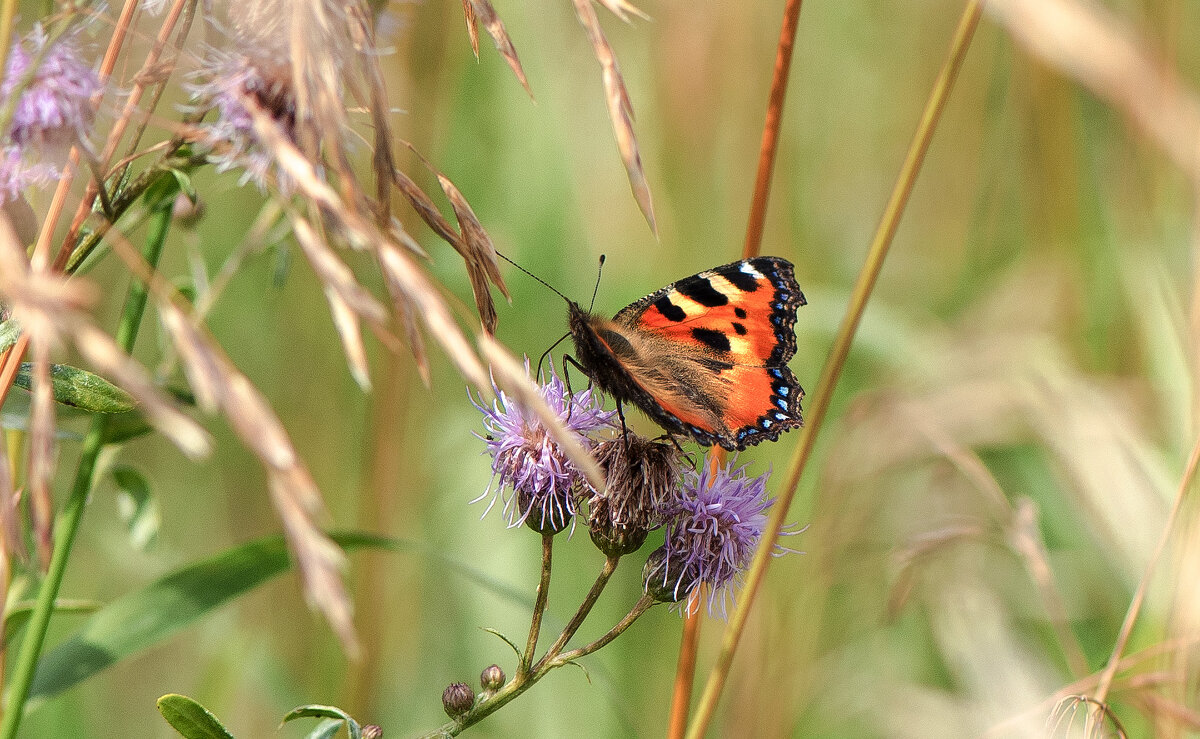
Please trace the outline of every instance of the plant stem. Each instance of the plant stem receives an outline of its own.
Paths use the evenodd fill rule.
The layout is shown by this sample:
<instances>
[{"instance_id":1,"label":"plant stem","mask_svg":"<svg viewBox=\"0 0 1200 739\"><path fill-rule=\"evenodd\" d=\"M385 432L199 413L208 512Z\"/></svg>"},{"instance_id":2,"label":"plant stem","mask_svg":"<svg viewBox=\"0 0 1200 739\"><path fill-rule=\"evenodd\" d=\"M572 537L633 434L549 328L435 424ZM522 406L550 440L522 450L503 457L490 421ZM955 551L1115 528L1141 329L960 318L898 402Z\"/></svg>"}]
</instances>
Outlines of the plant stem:
<instances>
[{"instance_id":1,"label":"plant stem","mask_svg":"<svg viewBox=\"0 0 1200 739\"><path fill-rule=\"evenodd\" d=\"M447 723L435 730L422 735L422 739L432 739L436 737L453 737L490 715L520 695L551 671L598 650L610 643L626 630L656 602L648 595L643 594L630 611L607 633L593 642L573 650L561 653L548 651L528 673L519 674L493 694L483 699L468 713L456 720ZM619 558L613 557L606 560L605 566L588 596L576 614L581 623L615 568ZM563 633L574 632L570 623ZM570 636L559 640L563 645ZM561 645L557 641L555 646L561 649Z\"/></svg>"},{"instance_id":2,"label":"plant stem","mask_svg":"<svg viewBox=\"0 0 1200 739\"><path fill-rule=\"evenodd\" d=\"M544 672L543 667L557 656L582 624L599 597L617 566L620 560L620 556L608 556L597 578L589 592L554 644L548 649L546 653L534 668L534 672Z\"/></svg>"},{"instance_id":3,"label":"plant stem","mask_svg":"<svg viewBox=\"0 0 1200 739\"><path fill-rule=\"evenodd\" d=\"M1099 677L1097 689L1092 697L1098 705L1105 705L1123 654L1144 601L1154 572L1169 540L1185 498L1195 478L1200 461L1200 438L1198 438L1192 449L1188 460L1173 503L1163 527L1159 540L1147 564L1135 594L1132 599L1109 659Z\"/></svg>"},{"instance_id":4,"label":"plant stem","mask_svg":"<svg viewBox=\"0 0 1200 739\"><path fill-rule=\"evenodd\" d=\"M7 692L3 720L0 724L0 739L15 739L44 642L50 619L92 484L98 455L103 445L108 417L98 413L93 418L82 447L76 475L70 495L56 522L54 547L46 576L41 585L35 607L26 630L13 674L13 681ZM131 282L115 339L125 353L131 352L146 305L148 287L135 278ZM146 242L143 256L152 268L157 267L171 222L172 212L169 204L156 211Z\"/></svg>"},{"instance_id":5,"label":"plant stem","mask_svg":"<svg viewBox=\"0 0 1200 739\"><path fill-rule=\"evenodd\" d=\"M536 647L540 632L541 623L547 601L551 574L553 542L554 534L544 533L542 539L542 561L541 576L537 591L534 609L532 614L529 634L525 651L518 666L518 676L527 675L531 668Z\"/></svg>"},{"instance_id":6,"label":"plant stem","mask_svg":"<svg viewBox=\"0 0 1200 739\"><path fill-rule=\"evenodd\" d=\"M596 651L605 646L626 630L633 622L653 606L655 602L649 594L643 594L628 614L605 635L588 645L563 653L548 663L546 669L564 665Z\"/></svg>"},{"instance_id":7,"label":"plant stem","mask_svg":"<svg viewBox=\"0 0 1200 739\"><path fill-rule=\"evenodd\" d=\"M801 476L811 456L817 434L821 428L858 327L892 241L945 104L971 42L982 12L982 0L968 0L959 22L948 56L936 80L853 291L848 308L818 383L818 390L777 501L772 509L766 530L747 575L739 603L724 634L719 654L697 706L696 714L686 736L690 739L699 739L707 732L731 665L736 648L752 607Z\"/></svg>"}]
</instances>

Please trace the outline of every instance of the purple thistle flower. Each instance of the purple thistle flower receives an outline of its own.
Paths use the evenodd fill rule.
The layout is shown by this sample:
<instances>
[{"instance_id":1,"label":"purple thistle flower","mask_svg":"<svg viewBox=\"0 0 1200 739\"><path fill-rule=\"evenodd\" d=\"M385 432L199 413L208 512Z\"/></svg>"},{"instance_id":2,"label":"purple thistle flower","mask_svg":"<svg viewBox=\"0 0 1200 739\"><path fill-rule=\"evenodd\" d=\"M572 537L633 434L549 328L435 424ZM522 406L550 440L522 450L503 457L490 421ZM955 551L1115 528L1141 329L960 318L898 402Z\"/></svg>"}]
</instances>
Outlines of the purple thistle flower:
<instances>
[{"instance_id":1,"label":"purple thistle flower","mask_svg":"<svg viewBox=\"0 0 1200 739\"><path fill-rule=\"evenodd\" d=\"M729 593L750 563L768 520L766 512L773 502L766 494L767 473L756 477L747 477L745 465L734 469L732 461L714 473L706 463L698 471L687 471L680 494L672 503L661 560L647 574L647 588L666 593L678 600L684 598L698 582L709 585L709 610L712 615L719 600L721 616L725 617ZM776 555L789 551L778 547Z\"/></svg>"},{"instance_id":2,"label":"purple thistle flower","mask_svg":"<svg viewBox=\"0 0 1200 739\"><path fill-rule=\"evenodd\" d=\"M210 52L202 75L206 81L188 85L188 89L199 102L200 109L210 106L217 110L215 119L201 127L210 142L216 145L209 158L220 172L239 167L245 170L239 184L253 181L262 189L265 185L272 161L271 154L261 146L247 102L251 101L273 117L288 137L293 139L296 117L296 101L293 90L290 68L282 61L273 62L240 54L227 54L213 48ZM288 178L277 169L276 176L280 189L286 192L289 188Z\"/></svg>"},{"instance_id":3,"label":"purple thistle flower","mask_svg":"<svg viewBox=\"0 0 1200 739\"><path fill-rule=\"evenodd\" d=\"M74 32L66 34L51 44L42 26L37 25L24 40L13 44L9 54L3 82L0 86L0 97L7 101L15 94L20 95L13 109L9 139L21 147L31 144L69 145L85 141L93 119L92 97L102 89L102 84L96 71L82 60ZM36 63L37 67L30 76L30 65Z\"/></svg>"},{"instance_id":4,"label":"purple thistle flower","mask_svg":"<svg viewBox=\"0 0 1200 739\"><path fill-rule=\"evenodd\" d=\"M492 456L493 481L480 499L487 496L498 479L500 487L487 510L494 505L500 490L507 486L518 493L506 499L504 508L510 527L522 525L536 511L533 520L538 529L562 530L575 514L574 490L582 477L535 413L519 405L493 384L497 399L490 408L472 398L472 403L483 413L488 453ZM597 395L591 388L572 394L568 392L565 384L551 367L549 380L540 385L539 393L569 432L575 434L586 449L594 446L588 435L601 429L612 428L615 413L599 408Z\"/></svg>"},{"instance_id":5,"label":"purple thistle flower","mask_svg":"<svg viewBox=\"0 0 1200 739\"><path fill-rule=\"evenodd\" d=\"M48 163L40 162L28 164L23 161L20 151L16 146L8 146L0 150L0 205L16 201L23 191L32 186L41 186L58 176L58 170Z\"/></svg>"}]
</instances>

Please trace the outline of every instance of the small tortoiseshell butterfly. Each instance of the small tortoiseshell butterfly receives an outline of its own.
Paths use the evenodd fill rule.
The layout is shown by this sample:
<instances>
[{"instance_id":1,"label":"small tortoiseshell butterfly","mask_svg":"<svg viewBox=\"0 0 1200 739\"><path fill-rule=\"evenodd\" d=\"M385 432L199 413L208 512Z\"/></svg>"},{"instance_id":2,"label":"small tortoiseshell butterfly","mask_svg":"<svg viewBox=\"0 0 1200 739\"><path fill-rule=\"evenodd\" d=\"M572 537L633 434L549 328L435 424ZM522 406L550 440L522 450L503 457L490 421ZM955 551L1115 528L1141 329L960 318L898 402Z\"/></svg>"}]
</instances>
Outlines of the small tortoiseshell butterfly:
<instances>
[{"instance_id":1,"label":"small tortoiseshell butterfly","mask_svg":"<svg viewBox=\"0 0 1200 739\"><path fill-rule=\"evenodd\" d=\"M585 312L578 304L568 301L569 326L581 366L595 384L618 400L633 403L669 432L689 435L703 445L717 444L729 450L741 450L802 425L801 406L803 391L787 364L797 346L793 328L798 307L806 304L790 262L776 257L755 257L708 270L669 285L629 305L609 320Z\"/></svg>"}]
</instances>

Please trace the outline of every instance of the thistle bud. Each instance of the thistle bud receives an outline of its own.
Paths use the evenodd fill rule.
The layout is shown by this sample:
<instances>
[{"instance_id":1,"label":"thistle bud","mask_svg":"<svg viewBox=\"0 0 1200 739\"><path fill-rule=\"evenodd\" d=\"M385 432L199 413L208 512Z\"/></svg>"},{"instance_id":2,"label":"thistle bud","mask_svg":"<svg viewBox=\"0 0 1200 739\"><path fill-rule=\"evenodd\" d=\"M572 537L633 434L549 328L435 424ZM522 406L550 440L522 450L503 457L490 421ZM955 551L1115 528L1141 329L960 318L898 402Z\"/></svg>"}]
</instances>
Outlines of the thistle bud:
<instances>
[{"instance_id":1,"label":"thistle bud","mask_svg":"<svg viewBox=\"0 0 1200 739\"><path fill-rule=\"evenodd\" d=\"M518 505L524 516L524 524L540 534L557 534L569 526L573 518L569 495L560 498L552 495L535 495L521 490L518 494Z\"/></svg>"},{"instance_id":2,"label":"thistle bud","mask_svg":"<svg viewBox=\"0 0 1200 739\"><path fill-rule=\"evenodd\" d=\"M383 735L383 731L380 726L371 724L361 726L361 739L382 739Z\"/></svg>"},{"instance_id":3,"label":"thistle bud","mask_svg":"<svg viewBox=\"0 0 1200 739\"><path fill-rule=\"evenodd\" d=\"M447 686L442 695L442 701L445 712L452 718L457 719L469 712L475 705L475 694L467 683L457 682Z\"/></svg>"},{"instance_id":4,"label":"thistle bud","mask_svg":"<svg viewBox=\"0 0 1200 739\"><path fill-rule=\"evenodd\" d=\"M607 526L600 523L593 523L589 530L590 538L599 550L607 556L620 557L637 551L644 543L648 535L648 531L643 528L629 528L607 522Z\"/></svg>"},{"instance_id":5,"label":"thistle bud","mask_svg":"<svg viewBox=\"0 0 1200 739\"><path fill-rule=\"evenodd\" d=\"M481 685L485 693L490 693L494 692L504 685L506 678L505 674L501 668L497 665L493 664L482 671L480 678Z\"/></svg>"},{"instance_id":6,"label":"thistle bud","mask_svg":"<svg viewBox=\"0 0 1200 739\"><path fill-rule=\"evenodd\" d=\"M678 602L687 596L697 583L696 578L688 574L681 564L670 559L665 546L657 549L649 555L643 569L643 580L645 592L658 602L671 603Z\"/></svg>"}]
</instances>

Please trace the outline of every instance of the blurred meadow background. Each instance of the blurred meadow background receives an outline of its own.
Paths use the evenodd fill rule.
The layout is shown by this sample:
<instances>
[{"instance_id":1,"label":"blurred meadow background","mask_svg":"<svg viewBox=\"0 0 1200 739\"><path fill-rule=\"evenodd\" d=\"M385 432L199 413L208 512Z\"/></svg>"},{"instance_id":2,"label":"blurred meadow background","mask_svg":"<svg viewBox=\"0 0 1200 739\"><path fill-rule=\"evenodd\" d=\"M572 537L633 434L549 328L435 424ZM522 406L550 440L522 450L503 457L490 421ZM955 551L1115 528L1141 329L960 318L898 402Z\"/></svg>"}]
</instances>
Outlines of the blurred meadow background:
<instances>
[{"instance_id":1,"label":"blurred meadow background","mask_svg":"<svg viewBox=\"0 0 1200 739\"><path fill-rule=\"evenodd\" d=\"M808 529L784 542L800 552L774 560L749 622L712 728L712 736L903 737L1026 736L1052 732L1055 695L1102 669L1163 527L1195 437L1195 188L1129 117L1033 54L985 14L933 141L788 519ZM410 358L367 337L372 393L353 382L318 281L289 236L256 244L220 293L206 325L275 409L325 497L329 529L363 529L411 542L402 552L354 551L348 576L365 658L349 662L327 623L307 607L294 572L272 580L159 645L123 661L30 712L25 737L171 737L154 704L169 691L199 699L239 737L304 736L305 726L276 727L284 713L302 703L335 704L399 737L442 725L441 689L496 662L512 674L512 651L484 626L522 640L538 576L539 537L469 503L489 486L490 464L461 374L433 347L427 389ZM475 61L457 2L392 0L378 8L377 26L394 130L458 185L499 250L583 304L591 296L600 255L608 255L595 306L606 315L673 280L740 257L780 20L780 3L643 2L650 19L623 23L598 7L628 87L659 237L640 214L615 146L596 61L569 1L496 2L537 100L532 102L485 34ZM806 2L802 11L762 252L791 260L810 304L799 312L794 370L813 401L822 364L963 6L960 2ZM216 452L194 463L158 435L134 440L119 455L148 479L161 520L149 546L132 542L109 479L94 490L61 595L106 603L175 568L281 529L260 464L222 421L206 421ZM475 736L655 736L664 733L679 646L680 615L659 606L578 670L559 670L470 732ZM1186 503L1126 652L1139 656L1115 680L1112 707L1130 736L1185 736L1200 731L1197 661L1197 507ZM267 199L208 167L195 177L206 215L171 234L159 269L179 287L220 272ZM1118 0L1103 5L1187 92L1200 83L1200 6L1180 0ZM515 354L537 357L567 330L563 300L506 265L511 304L499 301L497 338ZM547 621L557 631L590 584L603 559L582 532L558 547ZM396 213L431 256L428 266L470 331L478 326L461 260L401 203ZM621 568L581 635L591 639L625 613L641 592L637 565ZM86 275L105 290L96 320L111 331L129 278L117 259L102 259ZM739 461L783 479L798 433L740 454ZM725 623L704 618L697 681L706 677ZM396 146L399 165L432 194L439 184L406 148ZM147 322L135 355L155 367L166 339ZM63 440L55 494L64 497L79 444ZM72 634L86 617L60 613L51 623L50 645ZM380 286L364 254L342 255L377 294ZM158 20L141 16L133 43L145 45ZM197 23L193 41L221 45L219 35ZM21 2L21 19L41 17L40 4ZM48 207L48 190L29 196L37 214ZM100 47L107 24L89 30ZM633 426L655 430L635 411Z\"/></svg>"}]
</instances>

